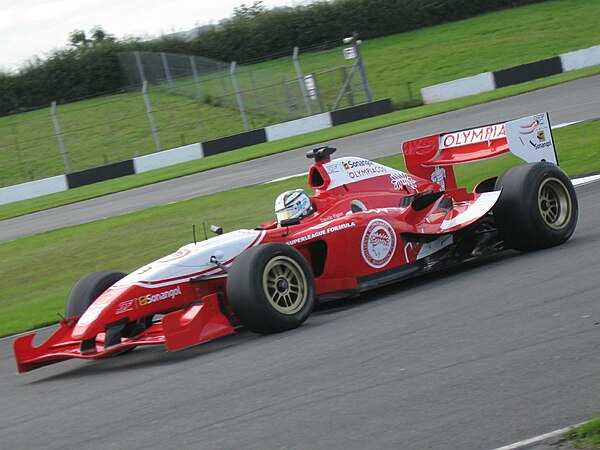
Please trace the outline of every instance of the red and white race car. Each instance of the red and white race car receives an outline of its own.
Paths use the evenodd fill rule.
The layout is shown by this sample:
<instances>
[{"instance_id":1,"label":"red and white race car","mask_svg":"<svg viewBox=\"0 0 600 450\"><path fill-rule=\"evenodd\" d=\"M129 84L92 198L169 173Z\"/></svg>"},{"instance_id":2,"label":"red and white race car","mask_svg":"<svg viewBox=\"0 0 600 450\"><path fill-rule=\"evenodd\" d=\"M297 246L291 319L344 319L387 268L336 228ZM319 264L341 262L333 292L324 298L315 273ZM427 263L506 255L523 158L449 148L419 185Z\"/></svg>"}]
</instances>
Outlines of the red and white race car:
<instances>
[{"instance_id":1,"label":"red and white race car","mask_svg":"<svg viewBox=\"0 0 600 450\"><path fill-rule=\"evenodd\" d=\"M557 165L548 115L544 113L509 122L425 137L403 143L403 151L409 174L356 156L331 159L334 148L324 147L309 151L307 156L314 159L307 181L316 194L310 198L301 190L286 192L276 200L277 220L255 228L223 233L217 228L215 237L188 245L127 275L119 272L95 272L80 279L71 290L66 305L66 319L62 320L57 331L39 347L33 346L34 332L15 339L14 348L18 371L25 372L70 358L95 359L117 354L138 346L164 344L170 352L233 333L239 325L259 333L275 333L299 327L309 316L316 300L353 296L379 286L507 248L527 251L563 244L574 232L579 207L571 181ZM528 163L513 167L499 177L482 180L471 193L457 186L452 165L494 157L511 152Z\"/></svg>"}]
</instances>

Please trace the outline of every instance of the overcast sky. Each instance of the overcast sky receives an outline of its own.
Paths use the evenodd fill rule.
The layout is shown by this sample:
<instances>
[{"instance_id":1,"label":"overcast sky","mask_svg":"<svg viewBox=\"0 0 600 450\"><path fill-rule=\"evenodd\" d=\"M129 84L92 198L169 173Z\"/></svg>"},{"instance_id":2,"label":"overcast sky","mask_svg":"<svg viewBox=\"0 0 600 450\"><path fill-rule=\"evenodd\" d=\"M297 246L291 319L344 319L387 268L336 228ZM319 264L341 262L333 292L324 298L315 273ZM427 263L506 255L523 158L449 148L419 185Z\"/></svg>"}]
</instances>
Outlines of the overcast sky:
<instances>
[{"instance_id":1,"label":"overcast sky","mask_svg":"<svg viewBox=\"0 0 600 450\"><path fill-rule=\"evenodd\" d=\"M200 25L215 23L232 15L233 8L244 4L251 6L255 0L0 0L0 70L14 70L22 66L25 61L37 55L43 58L54 50L67 47L69 33L77 28L87 32L95 26L99 26L106 32L120 38L131 36L154 37L177 31L186 31ZM268 8L285 5L289 6L310 3L310 0L263 0L262 3Z\"/></svg>"}]
</instances>

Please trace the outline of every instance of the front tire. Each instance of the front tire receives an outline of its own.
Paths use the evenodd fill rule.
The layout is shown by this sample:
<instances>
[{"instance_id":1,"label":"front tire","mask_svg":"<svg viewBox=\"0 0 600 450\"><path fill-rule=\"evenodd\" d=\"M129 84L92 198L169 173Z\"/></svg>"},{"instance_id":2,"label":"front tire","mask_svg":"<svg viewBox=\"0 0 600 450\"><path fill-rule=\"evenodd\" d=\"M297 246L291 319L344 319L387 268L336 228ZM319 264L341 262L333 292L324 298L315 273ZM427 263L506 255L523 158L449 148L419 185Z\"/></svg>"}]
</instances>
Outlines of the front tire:
<instances>
[{"instance_id":1,"label":"front tire","mask_svg":"<svg viewBox=\"0 0 600 450\"><path fill-rule=\"evenodd\" d=\"M282 332L298 327L309 317L314 305L314 276L305 258L295 248L279 243L268 243L246 250L236 258L228 274L227 295L233 311L245 327L252 331L263 334Z\"/></svg>"},{"instance_id":2,"label":"front tire","mask_svg":"<svg viewBox=\"0 0 600 450\"><path fill-rule=\"evenodd\" d=\"M94 301L105 291L115 283L125 277L126 273L111 271L102 271L98 272L93 272L81 278L73 287L70 292L66 303L65 314L67 318L77 317L83 314Z\"/></svg>"},{"instance_id":3,"label":"front tire","mask_svg":"<svg viewBox=\"0 0 600 450\"><path fill-rule=\"evenodd\" d=\"M554 164L546 162L540 162L516 166L506 171L496 182L495 190L503 189L499 199L493 210L493 214L499 231L507 246L522 251L532 251L562 244L570 238L576 227L578 215L578 203L575 191L571 181L564 171Z\"/></svg>"}]
</instances>

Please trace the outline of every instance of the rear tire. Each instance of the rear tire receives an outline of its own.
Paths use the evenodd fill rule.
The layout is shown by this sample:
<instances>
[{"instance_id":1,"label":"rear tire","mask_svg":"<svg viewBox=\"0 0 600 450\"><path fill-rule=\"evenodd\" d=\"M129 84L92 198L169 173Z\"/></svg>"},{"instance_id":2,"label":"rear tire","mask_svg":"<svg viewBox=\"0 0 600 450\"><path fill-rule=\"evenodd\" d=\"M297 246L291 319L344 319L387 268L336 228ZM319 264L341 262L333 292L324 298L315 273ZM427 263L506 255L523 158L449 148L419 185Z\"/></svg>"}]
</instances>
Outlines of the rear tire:
<instances>
[{"instance_id":1,"label":"rear tire","mask_svg":"<svg viewBox=\"0 0 600 450\"><path fill-rule=\"evenodd\" d=\"M314 305L314 277L306 259L295 249L285 244L277 243L268 243L246 250L235 259L228 274L227 295L233 311L245 327L254 332L264 334L281 332L298 327L309 317Z\"/></svg>"},{"instance_id":2,"label":"rear tire","mask_svg":"<svg viewBox=\"0 0 600 450\"><path fill-rule=\"evenodd\" d=\"M498 229L507 246L522 251L532 251L562 244L570 238L576 227L578 215L578 203L575 191L571 181L564 171L554 164L546 162L540 162L516 166L506 171L496 182L495 190L503 189L493 213Z\"/></svg>"},{"instance_id":3,"label":"rear tire","mask_svg":"<svg viewBox=\"0 0 600 450\"><path fill-rule=\"evenodd\" d=\"M105 291L115 283L127 275L125 273L112 271L102 271L98 272L93 272L81 278L73 287L70 292L66 303L65 314L67 318L77 317L83 314L94 301Z\"/></svg>"}]
</instances>

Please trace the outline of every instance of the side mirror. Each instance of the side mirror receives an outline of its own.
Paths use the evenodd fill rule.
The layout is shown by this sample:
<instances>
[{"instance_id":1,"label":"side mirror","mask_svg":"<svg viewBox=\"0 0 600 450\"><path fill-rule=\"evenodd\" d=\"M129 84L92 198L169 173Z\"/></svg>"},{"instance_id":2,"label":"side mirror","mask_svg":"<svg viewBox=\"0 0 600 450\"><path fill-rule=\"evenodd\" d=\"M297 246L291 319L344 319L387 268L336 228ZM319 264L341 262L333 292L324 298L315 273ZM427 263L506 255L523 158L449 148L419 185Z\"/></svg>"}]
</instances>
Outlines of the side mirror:
<instances>
[{"instance_id":1,"label":"side mirror","mask_svg":"<svg viewBox=\"0 0 600 450\"><path fill-rule=\"evenodd\" d=\"M295 217L297 218L291 218L283 220L282 220L280 224L282 227L287 226L300 224L301 220L299 217Z\"/></svg>"}]
</instances>

